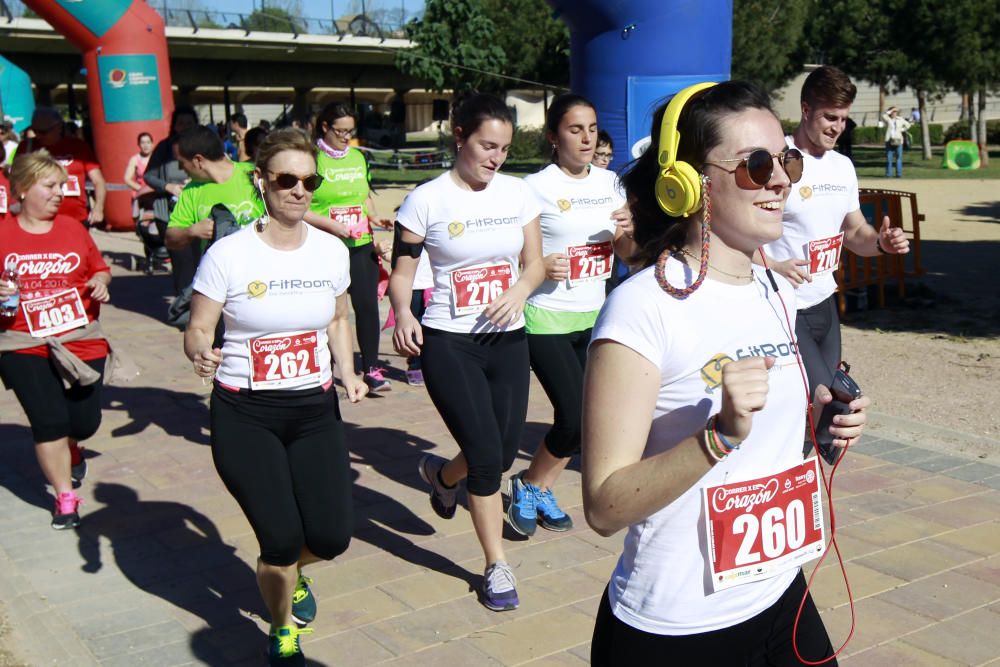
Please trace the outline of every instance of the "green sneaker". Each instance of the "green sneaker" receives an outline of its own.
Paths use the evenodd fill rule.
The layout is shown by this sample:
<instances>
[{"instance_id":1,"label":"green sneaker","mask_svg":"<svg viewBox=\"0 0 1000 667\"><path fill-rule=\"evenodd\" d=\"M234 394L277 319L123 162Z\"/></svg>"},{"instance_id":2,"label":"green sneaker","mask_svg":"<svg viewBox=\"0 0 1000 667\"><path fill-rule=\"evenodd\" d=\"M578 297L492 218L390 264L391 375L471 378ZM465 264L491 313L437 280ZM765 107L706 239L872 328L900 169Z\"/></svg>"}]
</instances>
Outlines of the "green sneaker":
<instances>
[{"instance_id":1,"label":"green sneaker","mask_svg":"<svg viewBox=\"0 0 1000 667\"><path fill-rule=\"evenodd\" d=\"M315 619L317 611L317 606L316 599L311 590L309 585L313 582L311 578L305 576L300 573L293 593L292 604L292 618L298 625L303 626L307 625Z\"/></svg>"},{"instance_id":2,"label":"green sneaker","mask_svg":"<svg viewBox=\"0 0 1000 667\"><path fill-rule=\"evenodd\" d=\"M269 634L269 648L268 653L269 667L305 667L306 663L300 647L299 636L303 634L311 634L313 629L300 629L294 626L282 626L276 628L272 628Z\"/></svg>"}]
</instances>

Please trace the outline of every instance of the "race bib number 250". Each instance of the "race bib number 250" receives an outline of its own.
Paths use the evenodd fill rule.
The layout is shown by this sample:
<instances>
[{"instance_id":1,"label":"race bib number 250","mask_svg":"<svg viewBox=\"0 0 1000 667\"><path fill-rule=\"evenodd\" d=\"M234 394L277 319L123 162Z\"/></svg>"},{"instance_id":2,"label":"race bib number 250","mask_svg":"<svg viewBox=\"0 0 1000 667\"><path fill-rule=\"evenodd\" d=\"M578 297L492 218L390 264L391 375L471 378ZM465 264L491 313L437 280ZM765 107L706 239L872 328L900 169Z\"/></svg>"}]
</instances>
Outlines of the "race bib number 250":
<instances>
[{"instance_id":1,"label":"race bib number 250","mask_svg":"<svg viewBox=\"0 0 1000 667\"><path fill-rule=\"evenodd\" d=\"M825 533L818 460L814 457L776 474L751 480L703 488L703 501L705 505L705 524L712 580L715 591L775 576L820 556L825 549Z\"/></svg>"}]
</instances>

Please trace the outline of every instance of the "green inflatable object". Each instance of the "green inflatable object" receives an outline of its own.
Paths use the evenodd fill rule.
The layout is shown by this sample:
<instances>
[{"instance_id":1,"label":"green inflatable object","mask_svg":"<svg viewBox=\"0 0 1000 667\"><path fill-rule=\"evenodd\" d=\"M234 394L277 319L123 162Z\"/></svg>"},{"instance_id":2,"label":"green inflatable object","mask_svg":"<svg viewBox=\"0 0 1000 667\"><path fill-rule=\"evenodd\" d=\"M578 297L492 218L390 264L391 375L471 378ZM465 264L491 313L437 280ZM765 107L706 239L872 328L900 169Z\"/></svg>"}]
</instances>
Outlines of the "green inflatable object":
<instances>
[{"instance_id":1,"label":"green inflatable object","mask_svg":"<svg viewBox=\"0 0 1000 667\"><path fill-rule=\"evenodd\" d=\"M946 143L942 167L954 170L972 170L980 168L980 158L978 146L975 142L964 140L954 140Z\"/></svg>"}]
</instances>

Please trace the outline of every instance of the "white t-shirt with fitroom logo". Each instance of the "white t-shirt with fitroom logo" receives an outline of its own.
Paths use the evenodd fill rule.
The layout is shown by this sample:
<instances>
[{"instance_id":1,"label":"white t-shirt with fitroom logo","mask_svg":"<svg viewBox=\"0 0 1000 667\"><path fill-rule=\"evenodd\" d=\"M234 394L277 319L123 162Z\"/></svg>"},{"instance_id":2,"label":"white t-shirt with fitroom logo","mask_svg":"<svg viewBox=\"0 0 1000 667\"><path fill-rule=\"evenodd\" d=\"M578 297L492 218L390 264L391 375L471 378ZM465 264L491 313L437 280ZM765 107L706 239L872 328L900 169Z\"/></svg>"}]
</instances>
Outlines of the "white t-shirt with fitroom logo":
<instances>
[{"instance_id":1,"label":"white t-shirt with fitroom logo","mask_svg":"<svg viewBox=\"0 0 1000 667\"><path fill-rule=\"evenodd\" d=\"M834 151L828 151L818 159L799 147L804 157L803 176L799 182L792 185L791 192L785 204L783 218L784 230L781 238L764 246L766 253L775 260L798 259L809 259L809 243L829 239L835 244L846 216L860 208L857 176L851 159ZM796 289L798 308L803 309L816 305L834 293L837 287L833 270L814 275L812 283L807 282ZM790 147L796 147L793 138L789 136L785 140Z\"/></svg>"},{"instance_id":2,"label":"white t-shirt with fitroom logo","mask_svg":"<svg viewBox=\"0 0 1000 667\"><path fill-rule=\"evenodd\" d=\"M611 275L615 226L610 214L624 205L625 199L617 184L616 173L593 166L585 178L572 178L553 163L541 171L524 178L542 202L543 208L540 220L543 239L543 256L557 253L570 254L571 278L563 281L545 280L527 301L534 306L548 310L564 312L587 312L599 310L605 298L605 282Z\"/></svg>"},{"instance_id":3,"label":"white t-shirt with fitroom logo","mask_svg":"<svg viewBox=\"0 0 1000 667\"><path fill-rule=\"evenodd\" d=\"M766 609L784 593L797 571L711 593L701 494L702 487L755 479L801 463L806 401L795 354L780 302L761 269L755 267L755 282L741 287L708 280L686 300L673 299L658 286L652 266L631 277L611 293L595 325L592 340L609 339L631 348L659 369L660 385L643 459L655 456L704 428L707 418L721 409L721 368L726 362L752 356L775 356L777 362L770 372L766 408L754 414L751 435L727 458L710 469L700 480L668 506L628 528L622 553L608 587L611 607L617 618L638 629L656 634L681 635L707 632L739 624ZM692 270L671 259L667 266L667 278L675 287L691 283ZM792 328L795 323L794 291L782 277L775 275L788 306Z\"/></svg>"},{"instance_id":4,"label":"white t-shirt with fitroom logo","mask_svg":"<svg viewBox=\"0 0 1000 667\"><path fill-rule=\"evenodd\" d=\"M223 360L216 377L221 383L238 388L249 388L251 368L249 341L284 333L317 332L315 362L320 374L311 385L324 384L332 379L331 358L326 330L334 316L336 298L348 288L350 282L348 249L338 238L303 225L307 235L302 246L294 250L278 250L268 245L260 238L253 225L249 225L213 244L200 262L193 284L194 290L223 305L225 336L222 352Z\"/></svg>"},{"instance_id":5,"label":"white t-shirt with fitroom logo","mask_svg":"<svg viewBox=\"0 0 1000 667\"><path fill-rule=\"evenodd\" d=\"M497 173L486 188L478 192L458 187L449 171L429 182L418 187L406 198L397 214L397 223L425 239L424 250L428 256L434 280L432 296L421 322L424 326L455 333L473 333L520 329L525 325L522 315L508 326L500 330L483 316L482 311L489 303L517 281L519 274L519 258L523 245L523 227L540 215L541 205L529 186L521 179Z\"/></svg>"}]
</instances>

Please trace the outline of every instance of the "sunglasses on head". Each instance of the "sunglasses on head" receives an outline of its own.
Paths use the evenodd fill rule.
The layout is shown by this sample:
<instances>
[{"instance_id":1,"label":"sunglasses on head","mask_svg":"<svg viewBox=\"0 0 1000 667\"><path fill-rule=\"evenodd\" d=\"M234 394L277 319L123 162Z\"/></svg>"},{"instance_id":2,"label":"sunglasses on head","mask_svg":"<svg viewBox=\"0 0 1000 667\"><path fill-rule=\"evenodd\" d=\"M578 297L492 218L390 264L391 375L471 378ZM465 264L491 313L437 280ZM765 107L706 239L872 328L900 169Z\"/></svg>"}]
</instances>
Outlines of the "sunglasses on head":
<instances>
[{"instance_id":1,"label":"sunglasses on head","mask_svg":"<svg viewBox=\"0 0 1000 667\"><path fill-rule=\"evenodd\" d=\"M293 189L300 181L307 192L314 192L320 187L323 181L323 177L318 174L313 174L302 179L294 174L269 172L275 177L270 182L276 185L278 189L285 190Z\"/></svg>"},{"instance_id":2,"label":"sunglasses on head","mask_svg":"<svg viewBox=\"0 0 1000 667\"><path fill-rule=\"evenodd\" d=\"M792 183L796 183L801 179L803 172L803 155L798 149L788 148L782 152L772 153L764 149L756 149L744 157L719 160L716 162L721 163L739 162L737 169L744 167L749 180L758 187L765 187L773 175L774 159L776 157ZM717 166L724 168L715 162L705 162ZM734 173L734 169L728 173Z\"/></svg>"}]
</instances>

